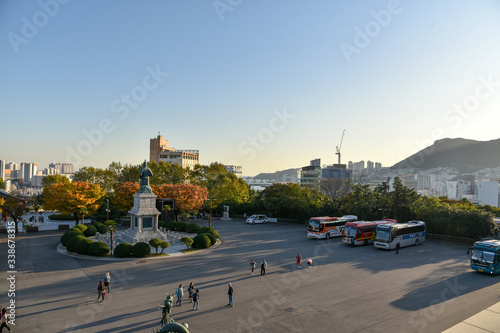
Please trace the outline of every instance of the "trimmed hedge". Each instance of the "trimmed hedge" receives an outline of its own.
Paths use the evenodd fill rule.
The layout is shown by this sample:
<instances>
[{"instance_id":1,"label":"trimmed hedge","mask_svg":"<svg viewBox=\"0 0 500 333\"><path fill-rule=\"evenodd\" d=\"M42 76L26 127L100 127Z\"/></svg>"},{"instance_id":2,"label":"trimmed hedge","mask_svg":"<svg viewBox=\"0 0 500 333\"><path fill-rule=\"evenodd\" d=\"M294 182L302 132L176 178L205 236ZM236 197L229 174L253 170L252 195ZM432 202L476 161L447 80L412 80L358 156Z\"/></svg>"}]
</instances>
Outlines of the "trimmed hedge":
<instances>
[{"instance_id":1,"label":"trimmed hedge","mask_svg":"<svg viewBox=\"0 0 500 333\"><path fill-rule=\"evenodd\" d=\"M209 246L215 245L217 240L215 236L213 234L209 233L206 233L203 235L207 235L210 239L211 241L211 245Z\"/></svg>"},{"instance_id":2,"label":"trimmed hedge","mask_svg":"<svg viewBox=\"0 0 500 333\"><path fill-rule=\"evenodd\" d=\"M180 223L179 221L175 227L176 232L177 231L184 232L186 228L187 224L186 222L182 221Z\"/></svg>"},{"instance_id":3,"label":"trimmed hedge","mask_svg":"<svg viewBox=\"0 0 500 333\"><path fill-rule=\"evenodd\" d=\"M83 235L83 231L79 228L73 227L68 230L71 231L77 232L81 235Z\"/></svg>"},{"instance_id":4,"label":"trimmed hedge","mask_svg":"<svg viewBox=\"0 0 500 333\"><path fill-rule=\"evenodd\" d=\"M53 214L48 216L48 219L56 221L65 221L70 220L74 221L75 219L73 215L54 214Z\"/></svg>"},{"instance_id":5,"label":"trimmed hedge","mask_svg":"<svg viewBox=\"0 0 500 333\"><path fill-rule=\"evenodd\" d=\"M106 256L110 251L110 250L107 244L103 242L93 242L88 246L86 254L93 256Z\"/></svg>"},{"instance_id":6,"label":"trimmed hedge","mask_svg":"<svg viewBox=\"0 0 500 333\"><path fill-rule=\"evenodd\" d=\"M200 228L197 224L193 223L188 223L185 229L185 232L190 233L197 233L200 229Z\"/></svg>"},{"instance_id":7,"label":"trimmed hedge","mask_svg":"<svg viewBox=\"0 0 500 333\"><path fill-rule=\"evenodd\" d=\"M78 241L74 248L77 253L79 254L86 255L89 247L92 243L94 243L93 241L87 238L85 238Z\"/></svg>"},{"instance_id":8,"label":"trimmed hedge","mask_svg":"<svg viewBox=\"0 0 500 333\"><path fill-rule=\"evenodd\" d=\"M118 244L114 250L114 256L123 258L132 256L131 255L132 249L132 245L128 243L124 242L126 243L120 243L119 246Z\"/></svg>"},{"instance_id":9,"label":"trimmed hedge","mask_svg":"<svg viewBox=\"0 0 500 333\"><path fill-rule=\"evenodd\" d=\"M106 234L107 230L107 227L103 224L99 222L95 222L97 223L94 223L94 226L100 234Z\"/></svg>"},{"instance_id":10,"label":"trimmed hedge","mask_svg":"<svg viewBox=\"0 0 500 333\"><path fill-rule=\"evenodd\" d=\"M97 228L90 224L84 232L84 236L89 237L95 236L97 232Z\"/></svg>"},{"instance_id":11,"label":"trimmed hedge","mask_svg":"<svg viewBox=\"0 0 500 333\"><path fill-rule=\"evenodd\" d=\"M166 223L166 228L169 230L175 230L176 226L178 222L174 221L170 221Z\"/></svg>"},{"instance_id":12,"label":"trimmed hedge","mask_svg":"<svg viewBox=\"0 0 500 333\"><path fill-rule=\"evenodd\" d=\"M193 242L192 246L193 248L202 249L207 248L211 246L211 239L205 234L199 234L193 238Z\"/></svg>"},{"instance_id":13,"label":"trimmed hedge","mask_svg":"<svg viewBox=\"0 0 500 333\"><path fill-rule=\"evenodd\" d=\"M219 234L216 229L207 227L203 227L199 229L197 233L199 234L210 233L217 238L219 238Z\"/></svg>"},{"instance_id":14,"label":"trimmed hedge","mask_svg":"<svg viewBox=\"0 0 500 333\"><path fill-rule=\"evenodd\" d=\"M166 223L163 221L159 220L158 222L158 226L159 228L163 228L166 227Z\"/></svg>"},{"instance_id":15,"label":"trimmed hedge","mask_svg":"<svg viewBox=\"0 0 500 333\"><path fill-rule=\"evenodd\" d=\"M71 229L67 231L61 237L60 241L63 246L67 246L67 242L72 238L83 234L80 231L80 233Z\"/></svg>"},{"instance_id":16,"label":"trimmed hedge","mask_svg":"<svg viewBox=\"0 0 500 333\"><path fill-rule=\"evenodd\" d=\"M66 246L66 250L70 252L75 252L75 247L78 242L82 239L86 239L86 237L82 235L78 235L78 236L73 237L69 239Z\"/></svg>"},{"instance_id":17,"label":"trimmed hedge","mask_svg":"<svg viewBox=\"0 0 500 333\"><path fill-rule=\"evenodd\" d=\"M137 257L144 257L150 254L151 253L150 248L150 247L147 243L143 242L139 242L134 245L133 245L131 253L132 253L132 256Z\"/></svg>"},{"instance_id":18,"label":"trimmed hedge","mask_svg":"<svg viewBox=\"0 0 500 333\"><path fill-rule=\"evenodd\" d=\"M87 229L87 226L83 224L80 224L76 225L72 228L79 229L83 232L82 233Z\"/></svg>"}]
</instances>

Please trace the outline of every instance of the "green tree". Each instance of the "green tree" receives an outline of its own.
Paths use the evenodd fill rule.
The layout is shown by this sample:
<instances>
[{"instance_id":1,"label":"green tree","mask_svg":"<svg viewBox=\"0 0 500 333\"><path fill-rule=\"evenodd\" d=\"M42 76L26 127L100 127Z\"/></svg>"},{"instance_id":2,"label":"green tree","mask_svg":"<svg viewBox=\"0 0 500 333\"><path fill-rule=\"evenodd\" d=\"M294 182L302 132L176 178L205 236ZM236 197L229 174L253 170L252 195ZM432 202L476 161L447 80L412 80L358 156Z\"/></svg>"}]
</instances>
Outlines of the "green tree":
<instances>
[{"instance_id":1,"label":"green tree","mask_svg":"<svg viewBox=\"0 0 500 333\"><path fill-rule=\"evenodd\" d=\"M157 256L159 254L158 249L161 245L163 242L163 240L159 238L154 238L150 240L148 242L151 247L155 248Z\"/></svg>"},{"instance_id":2,"label":"green tree","mask_svg":"<svg viewBox=\"0 0 500 333\"><path fill-rule=\"evenodd\" d=\"M376 219L376 215L374 213L376 202L376 195L370 190L369 185L353 185L352 191L348 194L345 201L343 205L345 211L346 211L350 214L356 215L360 220L371 220Z\"/></svg>"},{"instance_id":3,"label":"green tree","mask_svg":"<svg viewBox=\"0 0 500 333\"><path fill-rule=\"evenodd\" d=\"M274 184L266 188L262 193L262 198L266 212L272 213L273 217L289 218L299 220L305 219L309 217L310 207L309 208L310 190L303 188L301 188L299 184L288 183L286 184Z\"/></svg>"},{"instance_id":4,"label":"green tree","mask_svg":"<svg viewBox=\"0 0 500 333\"><path fill-rule=\"evenodd\" d=\"M15 223L15 232L17 233L19 232L18 227L18 223L23 215L28 212L31 204L31 198L23 195L19 192L14 192L9 196L4 199L4 203L1 207L3 213L11 217Z\"/></svg>"},{"instance_id":5,"label":"green tree","mask_svg":"<svg viewBox=\"0 0 500 333\"><path fill-rule=\"evenodd\" d=\"M332 216L336 216L340 215L341 206L343 202L351 190L352 186L352 182L351 179L321 179L320 184L320 190L324 195L326 199L326 203L325 204L329 211Z\"/></svg>"},{"instance_id":6,"label":"green tree","mask_svg":"<svg viewBox=\"0 0 500 333\"><path fill-rule=\"evenodd\" d=\"M193 239L189 237L185 236L186 237L181 238L181 242L183 242L187 247L188 249L193 243Z\"/></svg>"}]
</instances>

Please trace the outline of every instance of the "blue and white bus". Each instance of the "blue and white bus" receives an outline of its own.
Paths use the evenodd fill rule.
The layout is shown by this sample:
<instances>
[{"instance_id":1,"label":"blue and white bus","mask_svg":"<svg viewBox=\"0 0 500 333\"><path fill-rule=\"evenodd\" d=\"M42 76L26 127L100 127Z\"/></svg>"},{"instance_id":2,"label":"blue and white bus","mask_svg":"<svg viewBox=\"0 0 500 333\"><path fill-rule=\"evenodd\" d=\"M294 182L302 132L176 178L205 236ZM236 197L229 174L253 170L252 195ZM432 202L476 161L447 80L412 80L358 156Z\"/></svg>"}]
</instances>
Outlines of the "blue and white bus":
<instances>
[{"instance_id":1,"label":"blue and white bus","mask_svg":"<svg viewBox=\"0 0 500 333\"><path fill-rule=\"evenodd\" d=\"M426 229L425 222L419 221L410 221L406 223L383 224L377 225L374 246L378 248L389 249L394 249L398 247L403 247L413 245L419 245L425 241L426 233Z\"/></svg>"},{"instance_id":2,"label":"blue and white bus","mask_svg":"<svg viewBox=\"0 0 500 333\"><path fill-rule=\"evenodd\" d=\"M470 254L470 268L477 271L492 274L500 274L500 240L487 240L483 241L476 241L473 245L473 247L468 249L467 254Z\"/></svg>"}]
</instances>

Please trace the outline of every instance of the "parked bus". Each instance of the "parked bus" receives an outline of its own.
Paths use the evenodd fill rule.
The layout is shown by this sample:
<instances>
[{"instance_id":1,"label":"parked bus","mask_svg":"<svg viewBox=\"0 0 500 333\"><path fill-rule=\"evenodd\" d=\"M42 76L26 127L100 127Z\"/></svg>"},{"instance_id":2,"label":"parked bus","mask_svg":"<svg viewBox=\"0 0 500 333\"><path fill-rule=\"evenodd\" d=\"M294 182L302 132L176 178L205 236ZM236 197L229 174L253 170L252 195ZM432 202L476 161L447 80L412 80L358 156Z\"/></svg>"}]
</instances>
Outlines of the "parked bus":
<instances>
[{"instance_id":1,"label":"parked bus","mask_svg":"<svg viewBox=\"0 0 500 333\"><path fill-rule=\"evenodd\" d=\"M492 274L500 274L500 240L486 240L484 241L476 241L473 245L473 247L468 249L467 254L470 254L470 268L482 272Z\"/></svg>"},{"instance_id":2,"label":"parked bus","mask_svg":"<svg viewBox=\"0 0 500 333\"><path fill-rule=\"evenodd\" d=\"M362 245L373 244L376 232L377 225L391 223L396 223L396 220L383 220L379 221L362 221L346 222L343 234L343 242L347 244L354 245Z\"/></svg>"},{"instance_id":3,"label":"parked bus","mask_svg":"<svg viewBox=\"0 0 500 333\"><path fill-rule=\"evenodd\" d=\"M425 241L426 231L425 222L419 221L410 221L406 223L383 224L377 225L374 246L376 247L386 249L395 249L397 246L402 247L413 245L418 245Z\"/></svg>"},{"instance_id":4,"label":"parked bus","mask_svg":"<svg viewBox=\"0 0 500 333\"><path fill-rule=\"evenodd\" d=\"M358 217L353 215L347 215L349 216L337 217L312 217L309 221L307 225L308 226L307 235L310 238L316 238L314 239L323 238L328 239L334 237L341 236L344 229L345 223L349 221L355 221Z\"/></svg>"}]
</instances>

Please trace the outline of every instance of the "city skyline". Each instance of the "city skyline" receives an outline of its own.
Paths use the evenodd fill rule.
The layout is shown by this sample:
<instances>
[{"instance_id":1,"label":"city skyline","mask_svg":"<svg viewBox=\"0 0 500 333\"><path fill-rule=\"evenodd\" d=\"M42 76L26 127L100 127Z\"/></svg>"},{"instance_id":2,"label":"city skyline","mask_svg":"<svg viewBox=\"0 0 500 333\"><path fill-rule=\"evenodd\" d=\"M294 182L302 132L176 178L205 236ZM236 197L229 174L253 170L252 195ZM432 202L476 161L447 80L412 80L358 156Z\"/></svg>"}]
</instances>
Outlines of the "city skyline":
<instances>
[{"instance_id":1,"label":"city skyline","mask_svg":"<svg viewBox=\"0 0 500 333\"><path fill-rule=\"evenodd\" d=\"M73 163L76 169L85 166L105 168L112 162L137 165L149 157L149 140L160 132L174 148L200 150L200 164L218 162L229 165L242 165L244 177L308 165L310 160L320 158L324 164L337 163L336 149L345 130L342 146L342 162L368 160L391 166L443 138L464 138L482 141L497 139L496 125L500 119L500 19L500 3L493 1L466 2L398 1L375 1L368 3L335 3L326 1L269 3L223 0L204 3L181 1L146 3L133 1L85 2L42 0L37 2L4 1L0 6L0 73L0 107L2 111L0 142L0 157L7 161L37 163L43 170L50 162Z\"/></svg>"}]
</instances>

